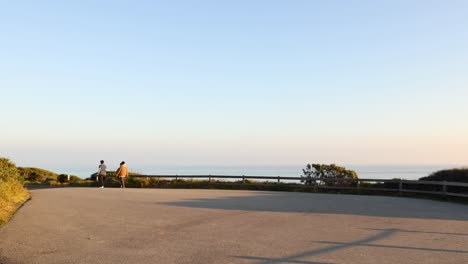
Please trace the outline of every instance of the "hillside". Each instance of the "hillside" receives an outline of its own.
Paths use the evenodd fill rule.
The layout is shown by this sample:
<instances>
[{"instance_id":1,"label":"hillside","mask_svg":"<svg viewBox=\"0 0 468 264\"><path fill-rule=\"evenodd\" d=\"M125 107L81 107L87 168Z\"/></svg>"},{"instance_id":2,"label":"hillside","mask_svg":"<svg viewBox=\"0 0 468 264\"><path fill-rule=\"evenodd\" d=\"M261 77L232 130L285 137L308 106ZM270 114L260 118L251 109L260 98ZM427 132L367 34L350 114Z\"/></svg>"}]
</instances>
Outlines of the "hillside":
<instances>
[{"instance_id":1,"label":"hillside","mask_svg":"<svg viewBox=\"0 0 468 264\"><path fill-rule=\"evenodd\" d=\"M25 180L31 182L41 182L56 181L59 174L46 170L40 168L28 167L18 167L18 172L21 177Z\"/></svg>"},{"instance_id":2,"label":"hillside","mask_svg":"<svg viewBox=\"0 0 468 264\"><path fill-rule=\"evenodd\" d=\"M30 196L28 192L24 189L22 184L20 181L20 177L17 166L9 160L5 158L0 158L0 226L4 225L10 218L14 213Z\"/></svg>"},{"instance_id":3,"label":"hillside","mask_svg":"<svg viewBox=\"0 0 468 264\"><path fill-rule=\"evenodd\" d=\"M420 178L419 180L424 181L439 181L460 182L468 182L468 168L457 168L455 169L451 169L443 170L435 172L430 175L429 176Z\"/></svg>"}]
</instances>

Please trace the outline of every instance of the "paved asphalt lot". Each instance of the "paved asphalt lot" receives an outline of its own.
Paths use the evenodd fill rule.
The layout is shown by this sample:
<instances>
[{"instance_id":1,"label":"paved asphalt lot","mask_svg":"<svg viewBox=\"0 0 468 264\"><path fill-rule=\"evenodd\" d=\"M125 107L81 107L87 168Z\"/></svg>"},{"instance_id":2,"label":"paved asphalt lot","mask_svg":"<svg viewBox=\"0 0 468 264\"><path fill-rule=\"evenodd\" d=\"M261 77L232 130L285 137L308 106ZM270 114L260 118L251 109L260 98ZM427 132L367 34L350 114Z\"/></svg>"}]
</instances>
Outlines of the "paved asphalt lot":
<instances>
[{"instance_id":1,"label":"paved asphalt lot","mask_svg":"<svg viewBox=\"0 0 468 264\"><path fill-rule=\"evenodd\" d=\"M137 189L60 188L32 190L32 199L20 209L10 223L0 229L0 264L37 263L194 263L302 263L306 264L329 263L426 263L468 263L468 206L437 201L401 198L346 195L212 190Z\"/></svg>"}]
</instances>

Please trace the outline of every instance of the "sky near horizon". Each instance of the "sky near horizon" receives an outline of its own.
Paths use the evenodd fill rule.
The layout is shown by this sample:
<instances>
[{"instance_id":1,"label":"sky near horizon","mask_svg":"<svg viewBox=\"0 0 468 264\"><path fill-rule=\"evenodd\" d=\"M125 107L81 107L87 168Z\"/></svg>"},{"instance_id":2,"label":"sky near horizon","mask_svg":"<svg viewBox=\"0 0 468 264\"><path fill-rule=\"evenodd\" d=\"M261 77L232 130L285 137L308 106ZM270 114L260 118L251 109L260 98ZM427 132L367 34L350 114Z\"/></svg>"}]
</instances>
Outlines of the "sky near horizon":
<instances>
[{"instance_id":1,"label":"sky near horizon","mask_svg":"<svg viewBox=\"0 0 468 264\"><path fill-rule=\"evenodd\" d=\"M305 164L311 162L346 164L468 164L468 1L298 1L0 1L0 81L2 124L0 131L0 156L8 157L21 166L70 166L94 163L101 159L116 161L125 160L130 164L193 165L218 165Z\"/></svg>"}]
</instances>

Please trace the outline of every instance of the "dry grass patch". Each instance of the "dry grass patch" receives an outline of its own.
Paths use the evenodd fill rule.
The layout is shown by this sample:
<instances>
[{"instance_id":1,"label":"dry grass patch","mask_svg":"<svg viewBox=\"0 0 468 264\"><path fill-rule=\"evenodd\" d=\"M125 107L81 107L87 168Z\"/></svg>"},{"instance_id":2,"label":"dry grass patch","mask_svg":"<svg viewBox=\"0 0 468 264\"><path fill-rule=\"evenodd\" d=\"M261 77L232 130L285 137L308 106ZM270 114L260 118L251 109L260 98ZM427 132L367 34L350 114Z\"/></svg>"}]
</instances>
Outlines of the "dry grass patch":
<instances>
[{"instance_id":1,"label":"dry grass patch","mask_svg":"<svg viewBox=\"0 0 468 264\"><path fill-rule=\"evenodd\" d=\"M3 226L11 217L15 212L23 203L29 199L30 195L19 180L19 175L15 164L4 158L0 158L0 226Z\"/></svg>"}]
</instances>

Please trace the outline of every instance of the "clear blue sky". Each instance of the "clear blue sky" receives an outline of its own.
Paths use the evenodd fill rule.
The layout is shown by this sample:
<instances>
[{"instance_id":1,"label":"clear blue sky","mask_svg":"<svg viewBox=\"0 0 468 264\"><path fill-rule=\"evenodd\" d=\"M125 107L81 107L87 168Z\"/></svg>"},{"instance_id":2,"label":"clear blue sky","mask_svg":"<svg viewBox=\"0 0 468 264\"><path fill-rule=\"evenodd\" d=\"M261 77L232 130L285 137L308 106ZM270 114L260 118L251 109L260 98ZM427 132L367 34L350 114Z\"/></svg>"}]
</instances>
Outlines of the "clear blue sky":
<instances>
[{"instance_id":1,"label":"clear blue sky","mask_svg":"<svg viewBox=\"0 0 468 264\"><path fill-rule=\"evenodd\" d=\"M0 80L2 124L0 131L0 156L6 156L22 166L46 166L93 164L100 159L146 164L236 165L243 164L304 164L310 162L350 164L468 164L468 1L460 1L151 1L0 1Z\"/></svg>"}]
</instances>

